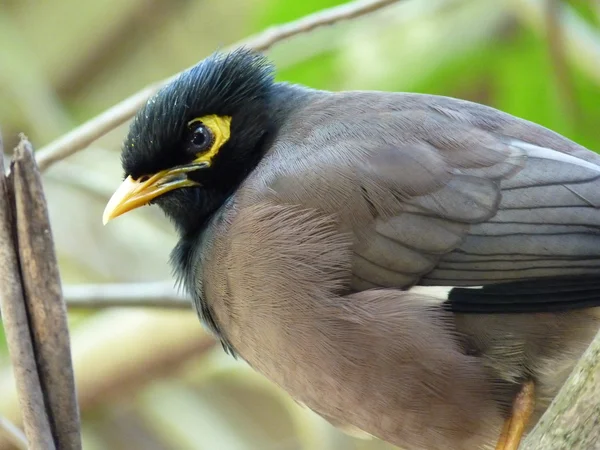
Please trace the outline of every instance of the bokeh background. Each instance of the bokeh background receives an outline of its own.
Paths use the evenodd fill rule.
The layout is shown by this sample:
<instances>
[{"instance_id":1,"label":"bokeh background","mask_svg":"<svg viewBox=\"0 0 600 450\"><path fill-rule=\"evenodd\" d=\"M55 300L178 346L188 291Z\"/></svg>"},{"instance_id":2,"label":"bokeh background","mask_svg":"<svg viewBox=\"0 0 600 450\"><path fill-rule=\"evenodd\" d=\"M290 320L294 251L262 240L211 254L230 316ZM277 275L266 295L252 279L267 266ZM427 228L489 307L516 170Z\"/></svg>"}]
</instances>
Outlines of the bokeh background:
<instances>
[{"instance_id":1,"label":"bokeh background","mask_svg":"<svg viewBox=\"0 0 600 450\"><path fill-rule=\"evenodd\" d=\"M369 89L423 92L454 96L484 103L547 126L596 151L600 151L600 0L403 0L379 12L281 42L269 52L279 69L278 79L330 90ZM226 355L202 329L191 310L112 308L71 311L70 316L74 363L82 413L84 449L271 450L392 449L377 440L361 441L344 435L289 399L286 395L240 362ZM141 88L189 66L211 52L261 30L343 2L336 0L94 0L0 0L0 121L8 157L20 131L27 133L37 149ZM141 283L172 280L167 257L176 239L174 231L157 209L145 208L102 227L101 216L104 205L121 178L119 152L126 125L105 136L89 148L53 166L43 175L64 285L113 282ZM19 410L8 356L0 328L0 415L19 423ZM154 285L135 284L132 292L152 290ZM12 448L0 433L0 450Z\"/></svg>"}]
</instances>

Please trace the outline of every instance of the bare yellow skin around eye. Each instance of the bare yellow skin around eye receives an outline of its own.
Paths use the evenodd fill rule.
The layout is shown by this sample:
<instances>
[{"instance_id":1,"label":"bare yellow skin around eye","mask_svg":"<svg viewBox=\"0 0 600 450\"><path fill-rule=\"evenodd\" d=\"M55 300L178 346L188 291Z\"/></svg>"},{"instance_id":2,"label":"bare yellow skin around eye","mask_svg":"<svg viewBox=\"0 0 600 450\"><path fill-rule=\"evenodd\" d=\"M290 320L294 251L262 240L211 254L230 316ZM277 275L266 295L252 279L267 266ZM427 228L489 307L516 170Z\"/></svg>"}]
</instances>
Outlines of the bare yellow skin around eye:
<instances>
[{"instance_id":1,"label":"bare yellow skin around eye","mask_svg":"<svg viewBox=\"0 0 600 450\"><path fill-rule=\"evenodd\" d=\"M231 116L208 115L194 119L188 122L188 126L198 122L200 122L210 129L214 136L214 141L210 149L204 152L197 154L197 158L192 163L206 163L211 164L212 160L218 153L221 148L230 139L230 132Z\"/></svg>"},{"instance_id":2,"label":"bare yellow skin around eye","mask_svg":"<svg viewBox=\"0 0 600 450\"><path fill-rule=\"evenodd\" d=\"M142 178L135 180L128 176L110 199L103 214L103 223L141 206L145 205L153 199L173 190L188 187L199 186L198 182L187 177L187 173L203 168L210 167L215 156L230 137L230 131L231 117L227 116L208 115L189 121L188 126L200 121L213 132L214 140L209 150L196 154L196 158L192 163L166 169L153 174L148 178ZM200 168L198 164L204 164Z\"/></svg>"}]
</instances>

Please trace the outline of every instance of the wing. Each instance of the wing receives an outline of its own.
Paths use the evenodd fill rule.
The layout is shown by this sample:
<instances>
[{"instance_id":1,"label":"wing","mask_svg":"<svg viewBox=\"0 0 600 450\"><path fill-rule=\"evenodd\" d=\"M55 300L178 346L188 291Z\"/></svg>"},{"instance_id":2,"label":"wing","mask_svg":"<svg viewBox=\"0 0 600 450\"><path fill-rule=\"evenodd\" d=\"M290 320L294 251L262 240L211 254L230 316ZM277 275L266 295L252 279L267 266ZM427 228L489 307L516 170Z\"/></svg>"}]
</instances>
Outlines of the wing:
<instances>
[{"instance_id":1,"label":"wing","mask_svg":"<svg viewBox=\"0 0 600 450\"><path fill-rule=\"evenodd\" d=\"M572 277L587 278L592 285L585 295L596 293L596 304L600 301L600 290L596 291L594 277L600 274L600 158L590 151L544 128L481 105L442 97L401 94L351 93L333 95L317 100L301 111L302 119L289 121L283 131L286 140L276 141L261 170L261 180L281 202L298 204L336 214L342 228L355 236L352 288L355 292L378 287L407 288L414 285L476 286L569 275L573 287ZM530 310L542 310L545 305L520 294L516 297L477 295L472 290L468 302L458 293L454 292L454 302L467 312L481 310L481 305L500 305L503 313L511 303L517 311L526 303Z\"/></svg>"}]
</instances>

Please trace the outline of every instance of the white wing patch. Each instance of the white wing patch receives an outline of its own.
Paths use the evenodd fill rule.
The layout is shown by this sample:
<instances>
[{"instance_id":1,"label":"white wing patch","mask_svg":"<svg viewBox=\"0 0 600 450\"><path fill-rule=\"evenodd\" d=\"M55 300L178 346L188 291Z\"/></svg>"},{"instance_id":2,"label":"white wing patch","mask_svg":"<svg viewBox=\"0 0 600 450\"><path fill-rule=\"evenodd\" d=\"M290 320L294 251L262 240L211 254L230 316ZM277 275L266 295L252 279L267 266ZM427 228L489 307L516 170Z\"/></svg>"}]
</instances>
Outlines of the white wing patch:
<instances>
[{"instance_id":1,"label":"white wing patch","mask_svg":"<svg viewBox=\"0 0 600 450\"><path fill-rule=\"evenodd\" d=\"M456 287L454 286L414 286L408 290L409 292L427 297L432 303L436 304L440 304L446 301L448 298L450 291ZM482 289L483 286L460 286L461 288L468 289Z\"/></svg>"}]
</instances>

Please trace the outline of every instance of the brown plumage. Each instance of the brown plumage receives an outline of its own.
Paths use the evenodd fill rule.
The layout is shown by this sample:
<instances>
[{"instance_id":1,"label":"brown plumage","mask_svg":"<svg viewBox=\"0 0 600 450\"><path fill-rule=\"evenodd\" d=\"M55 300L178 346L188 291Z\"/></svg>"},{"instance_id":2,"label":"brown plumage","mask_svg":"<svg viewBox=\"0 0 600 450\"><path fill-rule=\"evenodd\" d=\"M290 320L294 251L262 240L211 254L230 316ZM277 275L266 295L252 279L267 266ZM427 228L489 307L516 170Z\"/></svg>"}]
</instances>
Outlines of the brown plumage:
<instances>
[{"instance_id":1,"label":"brown plumage","mask_svg":"<svg viewBox=\"0 0 600 450\"><path fill-rule=\"evenodd\" d=\"M536 385L536 409L531 424L543 412L600 326L600 281L600 156L547 129L481 105L444 97L402 93L356 92L329 93L273 82L268 64L259 55L240 51L208 58L158 94L135 118L123 152L123 165L130 184L108 204L105 220L153 200L172 218L182 236L172 260L202 319L228 348L299 401L341 428L358 429L407 449L464 449L493 448L520 386L529 379ZM216 136L207 144L193 119L198 118ZM168 171L185 166L185 176ZM168 189L155 190L163 178ZM139 178L156 173L158 181Z\"/></svg>"}]
</instances>

